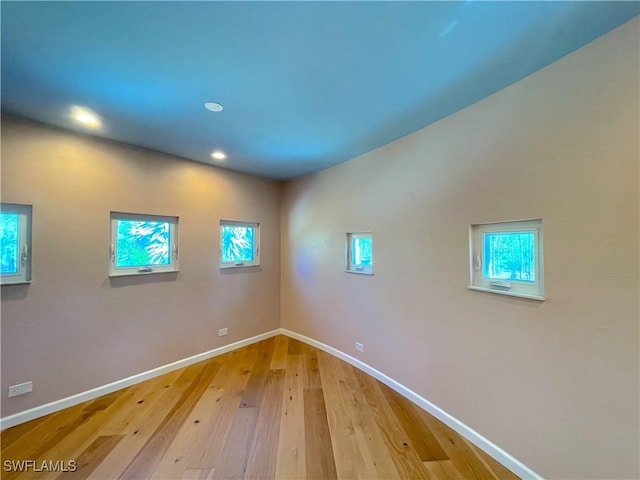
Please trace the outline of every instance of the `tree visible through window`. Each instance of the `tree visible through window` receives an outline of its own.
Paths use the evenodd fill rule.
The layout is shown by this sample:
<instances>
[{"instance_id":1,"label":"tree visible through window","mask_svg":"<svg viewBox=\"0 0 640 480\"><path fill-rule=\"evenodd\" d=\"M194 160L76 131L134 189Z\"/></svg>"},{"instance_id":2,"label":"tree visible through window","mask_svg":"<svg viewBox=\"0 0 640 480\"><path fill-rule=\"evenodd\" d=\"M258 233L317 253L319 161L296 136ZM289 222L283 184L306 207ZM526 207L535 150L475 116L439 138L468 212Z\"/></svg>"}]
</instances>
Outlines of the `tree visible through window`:
<instances>
[{"instance_id":1,"label":"tree visible through window","mask_svg":"<svg viewBox=\"0 0 640 480\"><path fill-rule=\"evenodd\" d=\"M357 237L352 239L353 265L356 266L368 266L372 265L372 239L369 237Z\"/></svg>"},{"instance_id":2,"label":"tree visible through window","mask_svg":"<svg viewBox=\"0 0 640 480\"><path fill-rule=\"evenodd\" d=\"M525 297L538 300L544 300L543 249L543 237L542 220L534 220L512 221L470 225L470 283L469 288L508 295Z\"/></svg>"},{"instance_id":3,"label":"tree visible through window","mask_svg":"<svg viewBox=\"0 0 640 480\"><path fill-rule=\"evenodd\" d=\"M361 232L359 233L347 233L346 264L345 271L352 273L373 274L373 249L372 234L368 232Z\"/></svg>"},{"instance_id":4,"label":"tree visible through window","mask_svg":"<svg viewBox=\"0 0 640 480\"><path fill-rule=\"evenodd\" d=\"M0 216L0 284L14 284L31 282L31 217L32 207L28 205L10 204L1 203Z\"/></svg>"},{"instance_id":5,"label":"tree visible through window","mask_svg":"<svg viewBox=\"0 0 640 480\"><path fill-rule=\"evenodd\" d=\"M174 217L119 213L111 212L111 235L112 239L111 252L110 275L114 276L177 271L178 258L177 239L177 227L178 219Z\"/></svg>"},{"instance_id":6,"label":"tree visible through window","mask_svg":"<svg viewBox=\"0 0 640 480\"><path fill-rule=\"evenodd\" d=\"M166 222L117 220L117 249L116 268L123 268L154 265L168 265L170 261L170 224Z\"/></svg>"},{"instance_id":7,"label":"tree visible through window","mask_svg":"<svg viewBox=\"0 0 640 480\"><path fill-rule=\"evenodd\" d=\"M485 261L484 266L484 277L494 279L506 279L530 282L535 282L536 278L535 237L535 231L490 233L484 234Z\"/></svg>"},{"instance_id":8,"label":"tree visible through window","mask_svg":"<svg viewBox=\"0 0 640 480\"><path fill-rule=\"evenodd\" d=\"M220 246L220 265L222 268L233 267L252 266L259 265L259 224L255 223L246 223L230 221L221 221Z\"/></svg>"},{"instance_id":9,"label":"tree visible through window","mask_svg":"<svg viewBox=\"0 0 640 480\"><path fill-rule=\"evenodd\" d=\"M254 257L254 229L250 227L239 227L226 225L222 227L222 262L239 262L252 261Z\"/></svg>"},{"instance_id":10,"label":"tree visible through window","mask_svg":"<svg viewBox=\"0 0 640 480\"><path fill-rule=\"evenodd\" d=\"M1 254L1 274L4 275L18 273L19 257L19 216L14 213L9 213L3 212L0 217L0 229L1 241L0 246Z\"/></svg>"}]
</instances>

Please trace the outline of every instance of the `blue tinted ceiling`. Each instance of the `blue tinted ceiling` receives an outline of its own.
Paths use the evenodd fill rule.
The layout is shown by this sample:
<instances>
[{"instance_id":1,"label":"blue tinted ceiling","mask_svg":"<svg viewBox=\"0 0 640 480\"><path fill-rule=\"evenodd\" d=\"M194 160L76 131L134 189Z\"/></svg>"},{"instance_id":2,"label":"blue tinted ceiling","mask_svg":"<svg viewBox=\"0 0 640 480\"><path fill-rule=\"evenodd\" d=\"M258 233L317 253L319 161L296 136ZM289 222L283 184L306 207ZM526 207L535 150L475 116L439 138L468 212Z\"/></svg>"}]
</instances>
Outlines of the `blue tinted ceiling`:
<instances>
[{"instance_id":1,"label":"blue tinted ceiling","mask_svg":"<svg viewBox=\"0 0 640 480\"><path fill-rule=\"evenodd\" d=\"M638 15L639 2L74 2L2 2L2 110L65 128L84 130L71 121L68 110L74 105L90 108L102 117L102 128L91 132L99 136L245 172L275 178L290 178L325 168L371 150L432 123L519 80ZM219 101L226 109L216 114L204 110L204 101ZM218 148L229 156L218 164L208 154Z\"/></svg>"}]
</instances>

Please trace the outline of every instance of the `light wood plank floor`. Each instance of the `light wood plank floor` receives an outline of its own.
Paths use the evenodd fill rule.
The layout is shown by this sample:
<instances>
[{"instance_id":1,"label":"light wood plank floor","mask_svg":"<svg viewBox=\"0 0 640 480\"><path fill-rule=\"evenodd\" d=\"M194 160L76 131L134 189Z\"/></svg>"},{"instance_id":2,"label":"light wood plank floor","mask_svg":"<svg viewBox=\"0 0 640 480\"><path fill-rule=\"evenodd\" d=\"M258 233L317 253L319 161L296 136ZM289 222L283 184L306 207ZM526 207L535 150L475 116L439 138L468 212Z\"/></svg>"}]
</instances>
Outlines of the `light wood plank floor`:
<instances>
[{"instance_id":1,"label":"light wood plank floor","mask_svg":"<svg viewBox=\"0 0 640 480\"><path fill-rule=\"evenodd\" d=\"M314 348L284 336L278 336L15 427L1 433L2 478L75 479L86 478L119 479L242 479L359 479L517 479L515 475L439 421L375 379L340 360ZM77 462L76 472L45 471L33 472L5 471L6 461L34 460L41 471L43 462Z\"/></svg>"}]
</instances>

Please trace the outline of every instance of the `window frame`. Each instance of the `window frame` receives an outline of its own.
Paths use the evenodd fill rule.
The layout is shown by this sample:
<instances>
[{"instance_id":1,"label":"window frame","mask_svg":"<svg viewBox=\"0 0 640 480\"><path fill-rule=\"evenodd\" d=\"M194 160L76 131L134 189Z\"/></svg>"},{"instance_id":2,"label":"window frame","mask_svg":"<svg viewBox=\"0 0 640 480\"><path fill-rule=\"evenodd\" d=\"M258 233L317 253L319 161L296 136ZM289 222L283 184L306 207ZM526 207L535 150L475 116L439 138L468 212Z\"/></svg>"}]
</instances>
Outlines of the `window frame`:
<instances>
[{"instance_id":1,"label":"window frame","mask_svg":"<svg viewBox=\"0 0 640 480\"><path fill-rule=\"evenodd\" d=\"M18 272L14 274L0 274L0 285L9 285L30 284L32 279L32 205L8 203L0 203L0 212L18 215L18 227L19 231L18 248Z\"/></svg>"},{"instance_id":2,"label":"window frame","mask_svg":"<svg viewBox=\"0 0 640 480\"><path fill-rule=\"evenodd\" d=\"M476 224L472 224L469 229L469 261L470 281L468 289L524 298L535 300L544 301L544 260L543 227L542 219L528 219L526 220L504 221ZM519 232L530 232L534 231L534 249L536 280L532 282L517 280L492 279L484 277L485 257L484 235L489 234L495 234Z\"/></svg>"},{"instance_id":3,"label":"window frame","mask_svg":"<svg viewBox=\"0 0 640 480\"><path fill-rule=\"evenodd\" d=\"M219 243L219 268L222 269L236 268L255 267L260 266L260 222L251 222L220 219ZM251 228L253 229L253 260L240 262L233 261L223 262L223 229L225 226Z\"/></svg>"},{"instance_id":4,"label":"window frame","mask_svg":"<svg viewBox=\"0 0 640 480\"><path fill-rule=\"evenodd\" d=\"M179 271L179 252L178 229L179 217L159 215L117 212L111 211L110 214L110 239L109 262L109 277L133 276L163 273L171 273ZM169 223L169 253L170 261L168 265L155 265L139 266L119 268L116 265L116 260L118 256L117 247L117 237L118 233L117 223L121 220L132 221L155 222L162 222Z\"/></svg>"},{"instance_id":5,"label":"window frame","mask_svg":"<svg viewBox=\"0 0 640 480\"><path fill-rule=\"evenodd\" d=\"M373 240L372 232L348 232L346 235L345 258L345 272L366 275L373 275L374 271L374 263ZM371 265L353 265L353 254L352 250L353 240L357 239L371 239Z\"/></svg>"}]
</instances>

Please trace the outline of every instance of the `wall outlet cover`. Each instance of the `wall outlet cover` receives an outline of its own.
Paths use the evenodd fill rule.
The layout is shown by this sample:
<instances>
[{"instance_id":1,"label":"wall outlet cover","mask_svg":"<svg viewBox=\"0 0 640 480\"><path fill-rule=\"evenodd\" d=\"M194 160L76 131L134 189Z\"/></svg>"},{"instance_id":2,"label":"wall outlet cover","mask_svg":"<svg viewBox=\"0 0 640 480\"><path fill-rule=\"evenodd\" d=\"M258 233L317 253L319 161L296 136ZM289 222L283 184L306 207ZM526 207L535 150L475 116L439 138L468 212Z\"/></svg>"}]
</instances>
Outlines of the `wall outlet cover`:
<instances>
[{"instance_id":1,"label":"wall outlet cover","mask_svg":"<svg viewBox=\"0 0 640 480\"><path fill-rule=\"evenodd\" d=\"M21 384L14 385L9 387L8 392L8 397L12 397L25 394L31 392L33 389L33 382L29 381Z\"/></svg>"}]
</instances>

